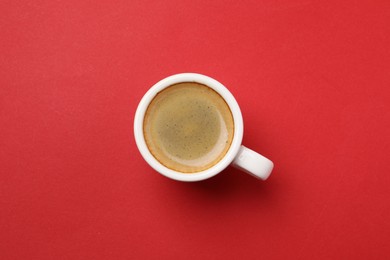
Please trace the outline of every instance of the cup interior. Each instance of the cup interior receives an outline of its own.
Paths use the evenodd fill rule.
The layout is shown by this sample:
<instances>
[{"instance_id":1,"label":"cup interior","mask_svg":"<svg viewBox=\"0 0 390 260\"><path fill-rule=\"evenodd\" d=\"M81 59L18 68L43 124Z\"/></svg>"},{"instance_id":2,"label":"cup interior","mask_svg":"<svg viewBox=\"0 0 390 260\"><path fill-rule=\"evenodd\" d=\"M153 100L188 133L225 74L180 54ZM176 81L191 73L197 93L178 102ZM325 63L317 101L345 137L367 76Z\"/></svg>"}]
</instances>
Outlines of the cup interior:
<instances>
[{"instance_id":1,"label":"cup interior","mask_svg":"<svg viewBox=\"0 0 390 260\"><path fill-rule=\"evenodd\" d=\"M185 181L200 181L211 177L217 174L227 167L233 160L237 154L241 145L243 134L243 123L241 111L234 97L227 88L217 81L205 75L194 73L181 73L166 78L158 82L148 90L139 103L135 116L134 123L134 133L137 146L143 157L151 167L163 175L174 180ZM143 124L145 113L150 103L157 94L169 86L182 82L196 82L207 86L214 90L223 98L230 108L233 117L234 125L234 134L232 142L229 149L223 158L216 164L205 170L193 173L182 173L168 168L162 164L153 156L149 150L144 137Z\"/></svg>"}]
</instances>

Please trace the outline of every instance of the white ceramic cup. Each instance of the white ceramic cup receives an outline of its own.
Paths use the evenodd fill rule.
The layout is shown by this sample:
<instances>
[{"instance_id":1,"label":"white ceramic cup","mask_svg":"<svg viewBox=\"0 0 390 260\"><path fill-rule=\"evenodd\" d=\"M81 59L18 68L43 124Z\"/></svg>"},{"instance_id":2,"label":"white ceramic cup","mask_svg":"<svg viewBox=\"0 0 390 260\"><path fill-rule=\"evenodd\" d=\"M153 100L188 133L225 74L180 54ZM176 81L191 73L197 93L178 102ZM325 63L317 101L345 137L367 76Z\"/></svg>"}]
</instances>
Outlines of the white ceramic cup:
<instances>
[{"instance_id":1,"label":"white ceramic cup","mask_svg":"<svg viewBox=\"0 0 390 260\"><path fill-rule=\"evenodd\" d=\"M137 146L141 154L148 164L158 172L165 176L175 180L188 182L205 180L223 171L227 166L231 165L259 179L266 180L269 176L273 168L273 162L254 151L242 145L243 133L243 120L240 108L237 102L229 90L219 82L214 79L204 75L193 73L182 73L170 76L160 81L149 89L140 102L136 111L134 122L134 133ZM232 113L234 122L234 136L230 148L222 159L215 165L205 170L194 173L182 173L168 168L159 162L150 152L144 138L143 123L146 110L153 99L160 91L172 85L181 82L195 82L206 85L214 90L222 96L228 105Z\"/></svg>"}]
</instances>

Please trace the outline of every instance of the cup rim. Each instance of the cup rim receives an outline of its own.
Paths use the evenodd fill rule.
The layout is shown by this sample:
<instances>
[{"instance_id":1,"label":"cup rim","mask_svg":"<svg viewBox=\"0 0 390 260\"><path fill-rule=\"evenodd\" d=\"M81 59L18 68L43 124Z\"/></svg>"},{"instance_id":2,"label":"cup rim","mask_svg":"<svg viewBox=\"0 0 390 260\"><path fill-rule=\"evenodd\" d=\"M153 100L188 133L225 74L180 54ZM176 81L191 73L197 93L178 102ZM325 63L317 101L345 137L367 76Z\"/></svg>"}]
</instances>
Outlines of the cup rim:
<instances>
[{"instance_id":1,"label":"cup rim","mask_svg":"<svg viewBox=\"0 0 390 260\"><path fill-rule=\"evenodd\" d=\"M137 146L142 156L145 160L154 170L167 177L175 180L188 182L204 180L214 176L226 168L233 161L237 154L241 145L243 136L243 120L240 108L236 100L229 90L226 87L216 80L206 75L195 73L180 73L166 77L155 84L145 93L138 106L135 114L134 123L134 135ZM151 153L147 147L143 132L143 122L146 111L150 103L157 94L169 86L182 82L194 82L206 85L214 90L224 98L230 109L233 117L234 125L234 136L230 148L222 159L215 165L203 171L192 173L184 173L170 169L159 162Z\"/></svg>"}]
</instances>

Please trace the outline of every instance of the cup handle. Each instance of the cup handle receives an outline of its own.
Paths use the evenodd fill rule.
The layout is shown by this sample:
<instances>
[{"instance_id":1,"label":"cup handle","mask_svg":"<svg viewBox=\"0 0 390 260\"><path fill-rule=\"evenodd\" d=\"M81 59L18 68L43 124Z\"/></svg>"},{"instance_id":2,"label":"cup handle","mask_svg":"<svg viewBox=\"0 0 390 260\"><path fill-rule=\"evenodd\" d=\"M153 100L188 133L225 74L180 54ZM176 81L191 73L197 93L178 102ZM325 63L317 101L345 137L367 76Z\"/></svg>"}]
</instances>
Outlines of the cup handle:
<instances>
[{"instance_id":1,"label":"cup handle","mask_svg":"<svg viewBox=\"0 0 390 260\"><path fill-rule=\"evenodd\" d=\"M274 166L273 162L256 152L242 145L241 146L237 155L233 161L232 166L241 170L259 179L266 180L270 175Z\"/></svg>"}]
</instances>

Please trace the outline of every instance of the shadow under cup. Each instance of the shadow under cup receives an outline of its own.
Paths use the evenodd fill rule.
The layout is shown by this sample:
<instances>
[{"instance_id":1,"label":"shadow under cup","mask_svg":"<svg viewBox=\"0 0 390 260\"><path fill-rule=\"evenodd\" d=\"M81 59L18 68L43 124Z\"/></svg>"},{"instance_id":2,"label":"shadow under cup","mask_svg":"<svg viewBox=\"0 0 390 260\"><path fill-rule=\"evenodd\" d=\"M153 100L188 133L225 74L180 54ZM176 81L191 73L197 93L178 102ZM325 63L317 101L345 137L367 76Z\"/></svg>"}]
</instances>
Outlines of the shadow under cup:
<instances>
[{"instance_id":1,"label":"shadow under cup","mask_svg":"<svg viewBox=\"0 0 390 260\"><path fill-rule=\"evenodd\" d=\"M200 74L190 73L182 73L166 78L155 84L143 97L137 109L134 124L134 132L137 145L143 157L155 170L169 178L182 181L196 181L209 178L219 173L231 163L237 154L241 144L243 131L242 117L238 104L230 92L219 82L209 77Z\"/></svg>"}]
</instances>

